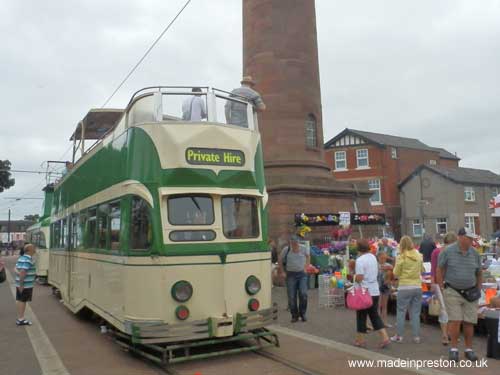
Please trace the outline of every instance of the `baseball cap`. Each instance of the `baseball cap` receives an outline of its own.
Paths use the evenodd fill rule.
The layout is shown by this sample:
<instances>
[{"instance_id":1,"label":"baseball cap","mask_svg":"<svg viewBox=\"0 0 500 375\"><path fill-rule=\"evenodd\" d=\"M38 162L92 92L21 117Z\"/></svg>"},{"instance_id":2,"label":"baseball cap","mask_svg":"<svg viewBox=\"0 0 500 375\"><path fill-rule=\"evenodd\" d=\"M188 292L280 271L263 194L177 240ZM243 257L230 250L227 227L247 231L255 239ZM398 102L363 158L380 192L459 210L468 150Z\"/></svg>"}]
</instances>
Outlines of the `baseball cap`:
<instances>
[{"instance_id":1,"label":"baseball cap","mask_svg":"<svg viewBox=\"0 0 500 375\"><path fill-rule=\"evenodd\" d=\"M478 239L479 237L468 228L464 227L463 227L458 230L458 235L460 236L464 236L468 237L472 239Z\"/></svg>"}]
</instances>

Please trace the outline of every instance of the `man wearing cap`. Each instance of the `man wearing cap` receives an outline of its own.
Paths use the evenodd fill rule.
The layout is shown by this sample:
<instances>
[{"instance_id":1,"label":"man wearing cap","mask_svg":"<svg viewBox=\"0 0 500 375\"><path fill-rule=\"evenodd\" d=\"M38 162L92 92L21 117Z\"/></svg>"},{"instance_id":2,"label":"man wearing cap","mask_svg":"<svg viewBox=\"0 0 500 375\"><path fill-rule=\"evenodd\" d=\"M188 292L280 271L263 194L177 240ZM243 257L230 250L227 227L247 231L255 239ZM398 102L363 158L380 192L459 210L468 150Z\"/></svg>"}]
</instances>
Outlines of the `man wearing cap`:
<instances>
[{"instance_id":1,"label":"man wearing cap","mask_svg":"<svg viewBox=\"0 0 500 375\"><path fill-rule=\"evenodd\" d=\"M234 89L230 95L240 100L247 100L253 107L257 111L264 111L266 107L260 94L253 89L255 82L251 76L244 76L241 82L241 87ZM230 124L244 127L248 127L247 113L247 109L245 104L236 101L228 100L225 105L225 112L227 123Z\"/></svg>"},{"instance_id":2,"label":"man wearing cap","mask_svg":"<svg viewBox=\"0 0 500 375\"><path fill-rule=\"evenodd\" d=\"M472 342L474 331L474 326L477 322L478 299L471 301L467 300L464 295L478 287L481 291L482 281L481 260L479 254L472 246L472 240L478 237L468 228L461 228L458 232L458 241L450 245L443 251L439 254L438 267L436 275L436 281L443 292L446 309L449 317L448 329L451 337L451 347L449 353L449 359L458 362L459 356L457 345L460 332L460 327L463 322L463 327L465 346L465 355L466 359L474 361L478 358L472 349Z\"/></svg>"},{"instance_id":3,"label":"man wearing cap","mask_svg":"<svg viewBox=\"0 0 500 375\"><path fill-rule=\"evenodd\" d=\"M291 322L296 323L300 317L304 323L307 321L306 315L307 305L308 276L305 270L310 263L310 254L308 248L300 245L298 236L293 235L290 240L290 244L281 251L278 267L280 276L286 272L286 281L289 309L292 316ZM299 298L299 304L297 308L297 293Z\"/></svg>"}]
</instances>

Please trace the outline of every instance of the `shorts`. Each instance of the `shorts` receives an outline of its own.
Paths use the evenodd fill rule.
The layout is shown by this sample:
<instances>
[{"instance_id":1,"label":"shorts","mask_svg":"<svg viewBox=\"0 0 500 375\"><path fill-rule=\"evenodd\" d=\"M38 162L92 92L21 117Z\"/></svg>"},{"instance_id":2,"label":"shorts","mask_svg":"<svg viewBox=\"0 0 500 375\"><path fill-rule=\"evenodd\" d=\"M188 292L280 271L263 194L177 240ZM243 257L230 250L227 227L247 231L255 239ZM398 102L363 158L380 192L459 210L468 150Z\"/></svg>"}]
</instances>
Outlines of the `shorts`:
<instances>
[{"instance_id":1,"label":"shorts","mask_svg":"<svg viewBox=\"0 0 500 375\"><path fill-rule=\"evenodd\" d=\"M33 289L34 288L24 288L22 292L21 293L17 287L16 290L16 301L24 302L28 302L32 301Z\"/></svg>"},{"instance_id":2,"label":"shorts","mask_svg":"<svg viewBox=\"0 0 500 375\"><path fill-rule=\"evenodd\" d=\"M478 316L478 301L469 302L464 298L456 291L450 287L444 289L443 295L448 316L449 321L462 321L474 324L477 324Z\"/></svg>"}]
</instances>

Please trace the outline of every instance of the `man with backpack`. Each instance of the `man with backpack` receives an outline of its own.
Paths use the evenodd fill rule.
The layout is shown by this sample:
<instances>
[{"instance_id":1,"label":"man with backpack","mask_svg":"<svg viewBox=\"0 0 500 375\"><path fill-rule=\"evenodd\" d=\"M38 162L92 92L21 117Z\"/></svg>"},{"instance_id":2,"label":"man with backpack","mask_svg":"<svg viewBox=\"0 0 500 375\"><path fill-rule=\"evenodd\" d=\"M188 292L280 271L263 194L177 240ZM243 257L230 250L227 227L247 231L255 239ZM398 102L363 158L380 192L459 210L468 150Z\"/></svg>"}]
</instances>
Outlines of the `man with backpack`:
<instances>
[{"instance_id":1,"label":"man with backpack","mask_svg":"<svg viewBox=\"0 0 500 375\"><path fill-rule=\"evenodd\" d=\"M305 270L310 263L310 254L308 249L304 246L300 245L298 236L294 235L290 239L289 244L281 251L278 267L280 276L286 274L286 282L289 310L292 316L291 323L297 322L300 318L303 322L307 322L306 314L307 306L308 276ZM298 307L297 304L297 294L298 296Z\"/></svg>"}]
</instances>

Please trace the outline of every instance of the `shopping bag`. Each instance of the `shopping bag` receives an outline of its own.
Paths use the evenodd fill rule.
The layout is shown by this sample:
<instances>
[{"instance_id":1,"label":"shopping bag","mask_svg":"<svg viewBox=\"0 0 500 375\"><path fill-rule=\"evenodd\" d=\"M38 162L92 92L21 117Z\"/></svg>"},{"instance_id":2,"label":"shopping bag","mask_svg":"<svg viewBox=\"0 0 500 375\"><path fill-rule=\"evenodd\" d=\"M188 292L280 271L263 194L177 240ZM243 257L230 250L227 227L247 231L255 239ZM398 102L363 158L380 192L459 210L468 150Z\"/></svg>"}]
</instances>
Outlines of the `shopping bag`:
<instances>
[{"instance_id":1,"label":"shopping bag","mask_svg":"<svg viewBox=\"0 0 500 375\"><path fill-rule=\"evenodd\" d=\"M431 316L439 316L441 311L441 305L438 298L436 296L432 296L429 301L428 306L428 314Z\"/></svg>"},{"instance_id":2,"label":"shopping bag","mask_svg":"<svg viewBox=\"0 0 500 375\"><path fill-rule=\"evenodd\" d=\"M356 286L351 288L347 293L347 298L346 302L349 309L354 310L363 310L368 308L372 306L373 302L371 295L367 289L359 286Z\"/></svg>"}]
</instances>

